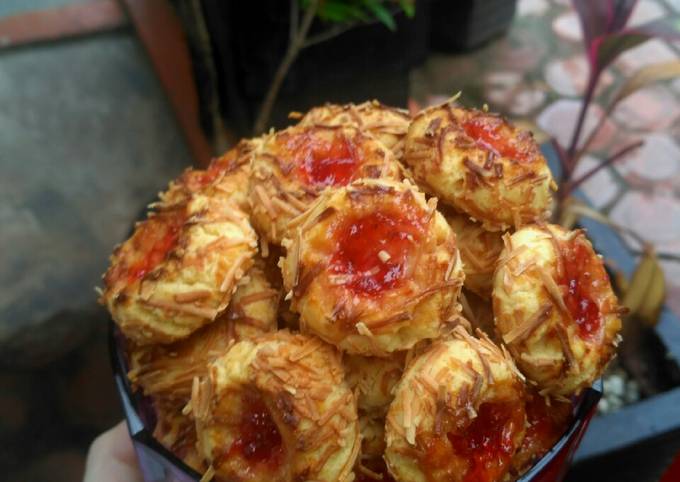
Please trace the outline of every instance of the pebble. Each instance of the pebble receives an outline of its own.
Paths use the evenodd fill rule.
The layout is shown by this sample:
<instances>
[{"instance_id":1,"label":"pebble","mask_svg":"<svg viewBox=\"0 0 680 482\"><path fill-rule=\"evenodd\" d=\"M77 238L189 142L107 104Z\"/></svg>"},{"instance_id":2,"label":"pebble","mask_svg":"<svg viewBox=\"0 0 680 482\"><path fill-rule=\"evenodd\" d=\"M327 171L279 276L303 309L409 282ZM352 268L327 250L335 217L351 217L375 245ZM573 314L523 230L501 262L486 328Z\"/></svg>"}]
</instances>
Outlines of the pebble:
<instances>
[{"instance_id":1,"label":"pebble","mask_svg":"<svg viewBox=\"0 0 680 482\"><path fill-rule=\"evenodd\" d=\"M603 377L603 386L604 390L602 398L598 405L598 414L603 415L617 411L628 405L636 403L640 398L640 391L638 383L623 369L617 365L611 367Z\"/></svg>"}]
</instances>

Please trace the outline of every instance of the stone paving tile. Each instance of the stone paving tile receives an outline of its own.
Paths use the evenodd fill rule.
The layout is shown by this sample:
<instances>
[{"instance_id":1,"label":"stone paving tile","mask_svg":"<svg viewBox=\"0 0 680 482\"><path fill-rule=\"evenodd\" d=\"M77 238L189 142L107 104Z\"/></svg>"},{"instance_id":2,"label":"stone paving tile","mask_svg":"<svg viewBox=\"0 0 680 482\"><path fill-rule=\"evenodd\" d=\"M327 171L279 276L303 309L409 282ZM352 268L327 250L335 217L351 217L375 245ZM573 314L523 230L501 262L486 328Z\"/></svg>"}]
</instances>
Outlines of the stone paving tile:
<instances>
[{"instance_id":1,"label":"stone paving tile","mask_svg":"<svg viewBox=\"0 0 680 482\"><path fill-rule=\"evenodd\" d=\"M553 136L563 145L567 145L570 141L572 133L570 126L574 125L578 117L581 106L580 101L575 100L561 99L547 106L539 115L536 120L539 127ZM587 137L592 131L603 116L603 110L598 104L592 104L585 118L583 129L583 134L579 146L581 146ZM610 145L613 140L616 133L616 127L608 118L592 143L595 149L600 149Z\"/></svg>"},{"instance_id":2,"label":"stone paving tile","mask_svg":"<svg viewBox=\"0 0 680 482\"><path fill-rule=\"evenodd\" d=\"M613 114L613 118L629 130L662 131L669 128L680 116L680 103L670 89L662 85L655 85L635 92L618 104Z\"/></svg>"},{"instance_id":3,"label":"stone paving tile","mask_svg":"<svg viewBox=\"0 0 680 482\"><path fill-rule=\"evenodd\" d=\"M566 12L553 20L553 30L562 38L573 42L580 41L582 37L581 27L577 15L573 12Z\"/></svg>"},{"instance_id":4,"label":"stone paving tile","mask_svg":"<svg viewBox=\"0 0 680 482\"><path fill-rule=\"evenodd\" d=\"M677 59L678 57L674 50L666 43L659 39L654 39L646 42L625 52L615 61L614 65L620 69L626 75L631 75L636 71L645 66L664 62L668 62Z\"/></svg>"},{"instance_id":5,"label":"stone paving tile","mask_svg":"<svg viewBox=\"0 0 680 482\"><path fill-rule=\"evenodd\" d=\"M653 243L659 251L663 251L671 253L678 253L680 248L680 200L666 193L646 193L639 191L629 191L624 194L621 199L611 211L610 216L613 221L628 227L636 232L644 239ZM631 244L635 244L632 240Z\"/></svg>"},{"instance_id":6,"label":"stone paving tile","mask_svg":"<svg viewBox=\"0 0 680 482\"><path fill-rule=\"evenodd\" d=\"M642 180L651 183L675 182L680 173L680 147L672 137L664 133L650 133L640 137L644 142L643 146L616 164L614 168L618 171L632 183Z\"/></svg>"},{"instance_id":7,"label":"stone paving tile","mask_svg":"<svg viewBox=\"0 0 680 482\"><path fill-rule=\"evenodd\" d=\"M588 82L589 64L583 55L576 55L568 58L549 61L545 68L545 79L554 91L563 96L580 97L584 91ZM600 82L596 90L596 95L598 95L612 84L614 79L610 72L606 71L601 75Z\"/></svg>"},{"instance_id":8,"label":"stone paving tile","mask_svg":"<svg viewBox=\"0 0 680 482\"><path fill-rule=\"evenodd\" d=\"M603 168L586 181L580 187L596 209L601 209L605 207L615 199L622 190L622 187L615 177L610 168ZM585 155L579 162L577 167L574 172L574 180L578 178L596 166L601 164L602 160L590 155Z\"/></svg>"},{"instance_id":9,"label":"stone paving tile","mask_svg":"<svg viewBox=\"0 0 680 482\"><path fill-rule=\"evenodd\" d=\"M519 0L517 4L517 15L521 17L526 16L541 16L546 13L549 8L548 0Z\"/></svg>"},{"instance_id":10,"label":"stone paving tile","mask_svg":"<svg viewBox=\"0 0 680 482\"><path fill-rule=\"evenodd\" d=\"M661 3L655 0L640 0L637 5L630 18L629 23L630 26L638 26L662 18L667 12L665 6Z\"/></svg>"}]
</instances>

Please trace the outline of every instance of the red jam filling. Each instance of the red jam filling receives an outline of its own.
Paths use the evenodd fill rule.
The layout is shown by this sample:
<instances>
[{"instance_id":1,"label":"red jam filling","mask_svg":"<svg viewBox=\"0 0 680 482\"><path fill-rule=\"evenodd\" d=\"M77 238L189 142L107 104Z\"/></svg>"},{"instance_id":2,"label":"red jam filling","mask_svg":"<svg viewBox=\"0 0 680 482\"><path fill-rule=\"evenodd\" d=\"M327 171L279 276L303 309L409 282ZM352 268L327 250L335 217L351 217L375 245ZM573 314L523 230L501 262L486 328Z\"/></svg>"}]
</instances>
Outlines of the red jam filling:
<instances>
[{"instance_id":1,"label":"red jam filling","mask_svg":"<svg viewBox=\"0 0 680 482\"><path fill-rule=\"evenodd\" d=\"M477 416L464 428L447 432L446 437L433 437L426 445L426 453L423 462L428 472L438 474L430 479L439 479L443 476L447 480L454 480L464 482L491 482L502 479L503 475L509 470L511 459L517 448L515 441L516 435L524 422L524 414L520 404L505 402L489 402L480 405ZM455 464L455 460L464 462L462 468L459 462Z\"/></svg>"},{"instance_id":2,"label":"red jam filling","mask_svg":"<svg viewBox=\"0 0 680 482\"><path fill-rule=\"evenodd\" d=\"M578 333L581 338L590 338L600 331L602 324L602 316L598 304L593 296L593 291L597 290L596 283L608 280L608 276L604 270L600 261L583 241L576 238L562 246L562 256L564 271L562 278L556 281L563 289L565 303L572 317L578 328Z\"/></svg>"},{"instance_id":3,"label":"red jam filling","mask_svg":"<svg viewBox=\"0 0 680 482\"><path fill-rule=\"evenodd\" d=\"M531 459L537 459L544 455L557 441L564 433L571 418L572 407L570 403L553 402L548 407L543 396L533 395L528 399L526 404L527 426L525 437L519 452L530 454Z\"/></svg>"},{"instance_id":4,"label":"red jam filling","mask_svg":"<svg viewBox=\"0 0 680 482\"><path fill-rule=\"evenodd\" d=\"M127 267L127 276L128 284L141 279L156 268L160 263L164 261L168 254L177 244L182 227L186 219L183 211L180 213L159 217L146 223L142 229L133 240L134 247L139 253L138 257L132 264Z\"/></svg>"},{"instance_id":5,"label":"red jam filling","mask_svg":"<svg viewBox=\"0 0 680 482\"><path fill-rule=\"evenodd\" d=\"M224 457L240 456L251 464L264 465L271 469L277 468L283 461L284 450L282 438L277 426L272 418L269 410L261 398L253 394L247 394L243 397L241 418L238 424L238 435Z\"/></svg>"},{"instance_id":6,"label":"red jam filling","mask_svg":"<svg viewBox=\"0 0 680 482\"><path fill-rule=\"evenodd\" d=\"M352 179L360 162L356 148L345 136L335 134L330 142L317 136L309 136L303 144L296 147L296 164L298 168L298 172L303 182L313 187L342 186L348 184Z\"/></svg>"},{"instance_id":7,"label":"red jam filling","mask_svg":"<svg viewBox=\"0 0 680 482\"><path fill-rule=\"evenodd\" d=\"M331 260L330 269L332 273L347 276L349 280L343 284L356 294L367 295L377 295L385 291L396 287L404 276L407 262L416 247L423 230L420 220L406 212L397 212L375 211L361 217L348 220L336 230L337 249Z\"/></svg>"},{"instance_id":8,"label":"red jam filling","mask_svg":"<svg viewBox=\"0 0 680 482\"><path fill-rule=\"evenodd\" d=\"M194 189L200 189L205 187L209 185L215 181L223 170L224 168L218 164L213 164L205 170L201 171L195 171L190 179L191 185L190 187Z\"/></svg>"},{"instance_id":9,"label":"red jam filling","mask_svg":"<svg viewBox=\"0 0 680 482\"><path fill-rule=\"evenodd\" d=\"M503 128L503 123L498 119L494 119L486 117L474 117L462 123L463 128L467 135L472 138L479 147L491 152L498 157L504 157L519 161L527 161L529 154L526 149L519 148L513 140L508 135L504 135Z\"/></svg>"}]
</instances>

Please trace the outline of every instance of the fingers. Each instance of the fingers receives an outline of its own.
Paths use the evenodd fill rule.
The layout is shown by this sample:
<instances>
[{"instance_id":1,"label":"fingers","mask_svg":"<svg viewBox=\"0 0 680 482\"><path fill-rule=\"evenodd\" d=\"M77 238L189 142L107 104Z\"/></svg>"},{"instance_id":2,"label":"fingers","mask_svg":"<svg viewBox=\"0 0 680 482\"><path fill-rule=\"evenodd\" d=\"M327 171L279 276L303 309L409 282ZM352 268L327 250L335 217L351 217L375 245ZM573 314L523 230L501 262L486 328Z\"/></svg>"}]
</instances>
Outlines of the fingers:
<instances>
[{"instance_id":1,"label":"fingers","mask_svg":"<svg viewBox=\"0 0 680 482\"><path fill-rule=\"evenodd\" d=\"M133 446L124 421L100 435L94 440L89 450L84 478L84 482L143 482L143 478L138 466Z\"/></svg>"}]
</instances>

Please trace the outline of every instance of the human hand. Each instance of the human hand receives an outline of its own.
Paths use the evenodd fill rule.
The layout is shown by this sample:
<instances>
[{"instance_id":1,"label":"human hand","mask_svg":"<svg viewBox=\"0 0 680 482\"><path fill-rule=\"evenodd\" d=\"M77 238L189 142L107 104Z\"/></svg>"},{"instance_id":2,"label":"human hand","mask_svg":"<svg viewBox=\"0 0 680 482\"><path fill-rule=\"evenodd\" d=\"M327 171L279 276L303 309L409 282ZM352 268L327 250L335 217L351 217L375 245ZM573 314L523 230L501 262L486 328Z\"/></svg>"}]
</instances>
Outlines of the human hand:
<instances>
[{"instance_id":1,"label":"human hand","mask_svg":"<svg viewBox=\"0 0 680 482\"><path fill-rule=\"evenodd\" d=\"M98 436L91 445L88 453L84 478L84 482L143 482L143 478L137 462L136 456L124 420L119 424Z\"/></svg>"}]
</instances>

